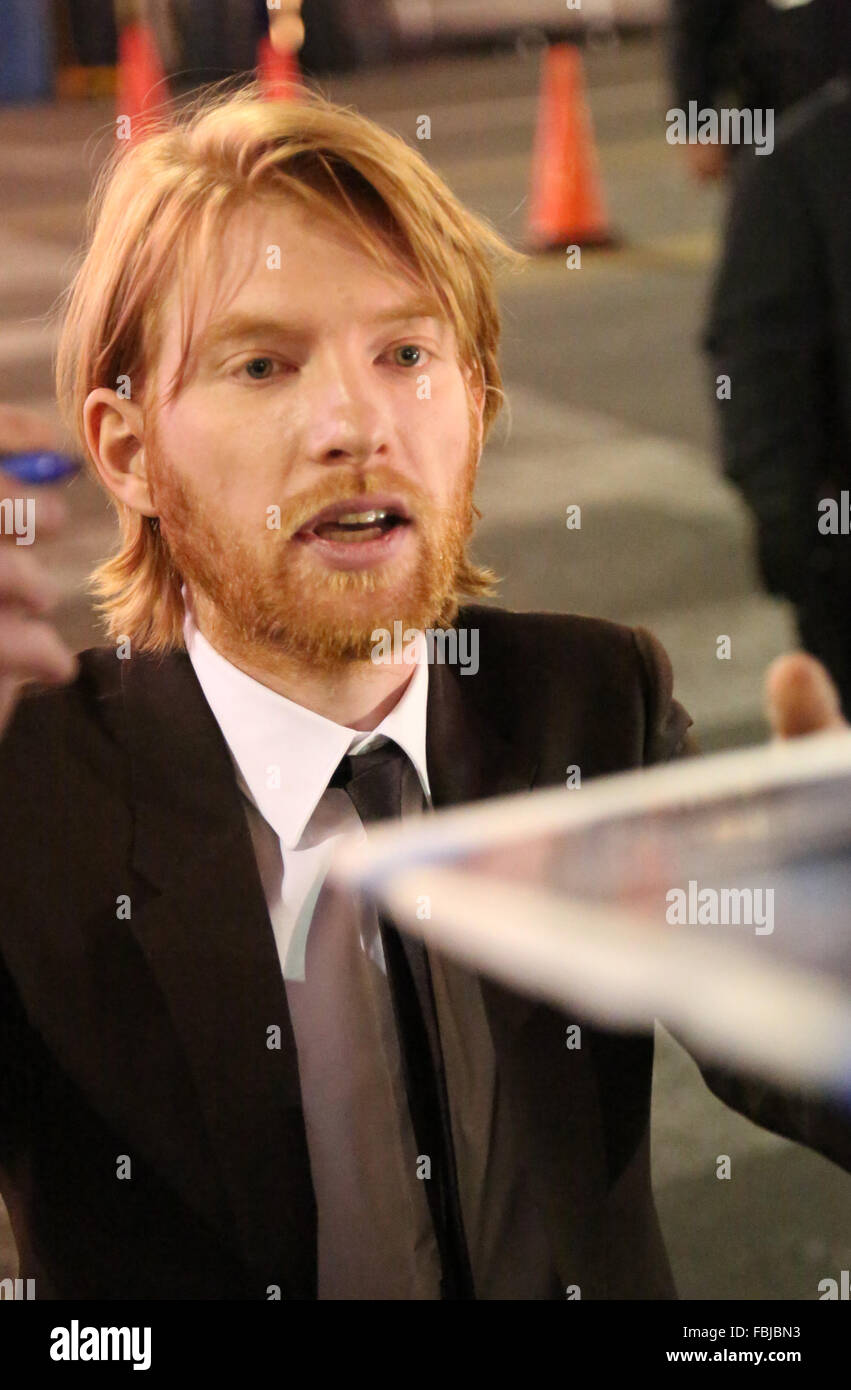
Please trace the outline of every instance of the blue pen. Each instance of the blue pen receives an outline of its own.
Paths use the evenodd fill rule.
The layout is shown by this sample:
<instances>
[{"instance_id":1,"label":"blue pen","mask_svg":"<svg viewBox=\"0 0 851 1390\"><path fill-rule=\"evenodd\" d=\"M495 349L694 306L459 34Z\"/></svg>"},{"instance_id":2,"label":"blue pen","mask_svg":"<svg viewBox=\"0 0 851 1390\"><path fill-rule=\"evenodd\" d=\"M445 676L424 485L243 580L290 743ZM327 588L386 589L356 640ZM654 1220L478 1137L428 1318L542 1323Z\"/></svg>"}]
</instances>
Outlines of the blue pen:
<instances>
[{"instance_id":1,"label":"blue pen","mask_svg":"<svg viewBox=\"0 0 851 1390\"><path fill-rule=\"evenodd\" d=\"M77 473L80 468L80 462L69 456L55 451L42 451L38 452L24 452L0 457L0 470L8 474L19 482L32 485L43 485L58 482Z\"/></svg>"}]
</instances>

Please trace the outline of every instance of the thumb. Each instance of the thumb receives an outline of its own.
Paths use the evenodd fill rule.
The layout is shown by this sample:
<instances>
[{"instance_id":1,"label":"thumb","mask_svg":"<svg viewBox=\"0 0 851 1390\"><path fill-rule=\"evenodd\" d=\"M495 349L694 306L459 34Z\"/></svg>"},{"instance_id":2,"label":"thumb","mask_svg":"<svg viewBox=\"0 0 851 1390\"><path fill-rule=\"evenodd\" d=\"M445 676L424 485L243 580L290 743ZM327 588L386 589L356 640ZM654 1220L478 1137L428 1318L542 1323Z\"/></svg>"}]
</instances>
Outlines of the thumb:
<instances>
[{"instance_id":1,"label":"thumb","mask_svg":"<svg viewBox=\"0 0 851 1390\"><path fill-rule=\"evenodd\" d=\"M765 679L765 698L766 710L775 738L789 738L816 732L845 729L849 727L842 714L839 694L825 667L813 657L800 651L779 656L769 667Z\"/></svg>"}]
</instances>

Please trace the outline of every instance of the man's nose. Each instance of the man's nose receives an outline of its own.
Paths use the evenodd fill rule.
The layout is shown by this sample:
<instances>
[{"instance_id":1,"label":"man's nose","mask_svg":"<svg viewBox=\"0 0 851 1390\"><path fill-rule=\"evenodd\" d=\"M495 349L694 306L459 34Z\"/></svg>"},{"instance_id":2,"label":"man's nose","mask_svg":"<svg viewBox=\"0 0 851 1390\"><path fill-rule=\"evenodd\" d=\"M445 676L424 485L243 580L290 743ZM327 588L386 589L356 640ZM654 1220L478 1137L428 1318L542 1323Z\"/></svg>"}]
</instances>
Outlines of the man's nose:
<instances>
[{"instance_id":1,"label":"man's nose","mask_svg":"<svg viewBox=\"0 0 851 1390\"><path fill-rule=\"evenodd\" d=\"M343 463L366 465L374 458L384 458L389 450L391 431L387 405L378 378L379 369L371 362L358 360L351 354L329 353L311 363L307 383L307 445L311 461L328 464Z\"/></svg>"}]
</instances>

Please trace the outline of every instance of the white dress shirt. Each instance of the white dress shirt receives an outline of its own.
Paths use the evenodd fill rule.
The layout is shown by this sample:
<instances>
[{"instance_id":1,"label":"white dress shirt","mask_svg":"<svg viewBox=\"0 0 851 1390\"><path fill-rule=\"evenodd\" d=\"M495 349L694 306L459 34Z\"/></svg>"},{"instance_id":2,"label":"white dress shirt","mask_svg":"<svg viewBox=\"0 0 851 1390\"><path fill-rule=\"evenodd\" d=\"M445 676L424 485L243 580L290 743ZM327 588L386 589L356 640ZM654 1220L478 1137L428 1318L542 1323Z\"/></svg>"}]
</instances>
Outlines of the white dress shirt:
<instances>
[{"instance_id":1,"label":"white dress shirt","mask_svg":"<svg viewBox=\"0 0 851 1390\"><path fill-rule=\"evenodd\" d=\"M426 714L429 667L419 647L413 674L400 700L374 731L362 732L340 725L284 697L240 670L213 648L198 629L187 601L183 628L187 651L206 700L226 740L240 789L248 804L249 822L284 979L303 980L306 944L310 925L331 859L343 836L365 839L365 830L345 791L327 787L341 759L392 739L405 751L415 768L428 802L430 793L426 763ZM363 947L384 970L381 942L370 912L361 925Z\"/></svg>"}]
</instances>

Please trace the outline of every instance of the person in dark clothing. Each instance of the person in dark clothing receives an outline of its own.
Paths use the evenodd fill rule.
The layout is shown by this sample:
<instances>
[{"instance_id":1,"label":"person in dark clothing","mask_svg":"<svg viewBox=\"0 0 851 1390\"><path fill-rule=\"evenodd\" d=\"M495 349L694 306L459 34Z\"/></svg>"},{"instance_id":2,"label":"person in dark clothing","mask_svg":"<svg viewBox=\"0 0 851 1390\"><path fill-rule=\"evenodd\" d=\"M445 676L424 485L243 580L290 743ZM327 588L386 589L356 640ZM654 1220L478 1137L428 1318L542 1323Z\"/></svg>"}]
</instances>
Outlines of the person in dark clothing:
<instances>
[{"instance_id":1,"label":"person in dark clothing","mask_svg":"<svg viewBox=\"0 0 851 1390\"><path fill-rule=\"evenodd\" d=\"M458 1299L671 1298L675 1291L652 1196L649 1138L653 1035L583 1027L581 1048L566 1048L563 1012L509 991L401 935L383 913L324 879L333 843L384 819L560 784L570 762L587 778L687 755L690 717L673 695L673 670L651 633L572 614L520 614L463 601L489 593L493 576L467 554L478 460L502 398L495 271L517 257L398 137L318 96L272 103L247 92L187 116L119 155L68 304L56 358L60 398L90 467L121 511L121 547L97 572L111 642L72 659L40 619L50 595L8 532L0 549L0 790L13 811L0 828L0 1183L17 1239L22 1277L36 1279L39 1299ZM851 1170L851 1126L835 1106L700 1063L709 1086L731 1104ZM469 679L448 663L376 663L376 628L432 629L437 620L482 634L483 665ZM58 687L18 694L22 677ZM182 257L200 292L187 302ZM133 397L112 386L126 365ZM418 397L424 368L434 396Z\"/></svg>"},{"instance_id":2,"label":"person in dark clothing","mask_svg":"<svg viewBox=\"0 0 851 1390\"><path fill-rule=\"evenodd\" d=\"M117 58L117 38L113 0L68 0L67 15L76 61L85 66L113 65Z\"/></svg>"},{"instance_id":3,"label":"person in dark clothing","mask_svg":"<svg viewBox=\"0 0 851 1390\"><path fill-rule=\"evenodd\" d=\"M839 688L845 710L851 707L851 538L843 532L851 474L851 186L851 81L836 78L781 121L772 158L745 158L738 172L722 260L714 288L705 345L712 358L726 476L740 489L756 518L758 558L765 587L795 604L801 643L827 666Z\"/></svg>"},{"instance_id":4,"label":"person in dark clothing","mask_svg":"<svg viewBox=\"0 0 851 1390\"><path fill-rule=\"evenodd\" d=\"M677 107L688 111L689 102L697 102L699 109L717 109L724 101L748 109L772 109L778 116L844 70L851 47L851 9L846 0L672 0L671 60L674 97ZM727 167L728 152L723 146L691 144L687 148L693 172L702 179L720 177Z\"/></svg>"}]
</instances>

